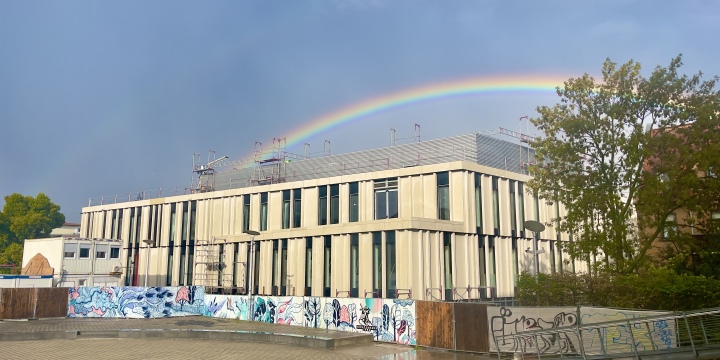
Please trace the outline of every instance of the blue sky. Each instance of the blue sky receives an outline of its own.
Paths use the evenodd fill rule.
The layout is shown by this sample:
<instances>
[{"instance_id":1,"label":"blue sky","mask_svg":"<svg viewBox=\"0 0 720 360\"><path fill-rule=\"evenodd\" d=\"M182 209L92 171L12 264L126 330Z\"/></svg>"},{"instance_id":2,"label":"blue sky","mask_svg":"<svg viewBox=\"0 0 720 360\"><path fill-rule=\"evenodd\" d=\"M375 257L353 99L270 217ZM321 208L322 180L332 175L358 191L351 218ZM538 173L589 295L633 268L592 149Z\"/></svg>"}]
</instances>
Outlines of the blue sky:
<instances>
[{"instance_id":1,"label":"blue sky","mask_svg":"<svg viewBox=\"0 0 720 360\"><path fill-rule=\"evenodd\" d=\"M642 63L646 72L683 53L686 73L720 74L717 36L720 32L720 1L636 1L344 0L249 0L235 1L0 1L0 195L45 193L63 209L68 221L78 221L80 211L90 198L162 188L183 187L190 184L193 152L206 155L209 149L235 160L251 152L255 142L280 137L318 117L378 96L430 84L483 76L560 74L572 77L587 73L598 74L605 57L621 63L633 59ZM415 122L421 125L422 138L429 139L503 127L516 129L521 115L534 116L536 106L556 103L554 93L517 93L478 95L416 105L364 118L306 139L313 151L322 149L324 140L331 140L333 153L388 146L392 126L400 137L412 136Z\"/></svg>"}]
</instances>

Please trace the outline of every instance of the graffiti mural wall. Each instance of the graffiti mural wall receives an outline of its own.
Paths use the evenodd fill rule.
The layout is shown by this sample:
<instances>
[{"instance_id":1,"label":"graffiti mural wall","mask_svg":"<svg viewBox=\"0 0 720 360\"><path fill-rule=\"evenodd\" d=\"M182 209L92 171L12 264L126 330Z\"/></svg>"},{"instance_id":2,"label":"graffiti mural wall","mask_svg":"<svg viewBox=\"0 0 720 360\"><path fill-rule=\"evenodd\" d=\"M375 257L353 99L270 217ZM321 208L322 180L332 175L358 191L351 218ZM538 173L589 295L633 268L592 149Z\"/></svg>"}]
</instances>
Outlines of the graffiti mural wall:
<instances>
[{"instance_id":1,"label":"graffiti mural wall","mask_svg":"<svg viewBox=\"0 0 720 360\"><path fill-rule=\"evenodd\" d=\"M68 296L68 317L136 318L152 318L195 315L202 315L205 307L204 298L204 288L200 286L182 286L178 287L80 287L70 288Z\"/></svg>"},{"instance_id":2,"label":"graffiti mural wall","mask_svg":"<svg viewBox=\"0 0 720 360\"><path fill-rule=\"evenodd\" d=\"M205 295L205 316L250 320L248 309L251 308L254 321L336 330L369 333L378 341L392 342L412 345L416 344L415 305L413 300L360 298L286 297L262 296L253 297L253 305L248 307L248 298L244 296Z\"/></svg>"},{"instance_id":3,"label":"graffiti mural wall","mask_svg":"<svg viewBox=\"0 0 720 360\"><path fill-rule=\"evenodd\" d=\"M487 310L490 329L489 339L491 351L496 351L498 345L502 351L517 352L523 348L532 352L537 351L541 353L575 353L579 348L580 335L569 332L559 337L555 335L539 336L537 340L531 337L516 339L499 339L500 336L535 330L548 329L587 324L665 314L667 312L637 311L605 308L585 307L579 308L569 307L526 308L518 307L491 307ZM584 349L589 354L601 354L603 349L607 351L631 351L632 338L627 324L619 324L601 329L599 335L597 329L582 330ZM633 332L638 349L669 348L675 347L675 325L674 321L658 320L649 325L633 325Z\"/></svg>"}]
</instances>

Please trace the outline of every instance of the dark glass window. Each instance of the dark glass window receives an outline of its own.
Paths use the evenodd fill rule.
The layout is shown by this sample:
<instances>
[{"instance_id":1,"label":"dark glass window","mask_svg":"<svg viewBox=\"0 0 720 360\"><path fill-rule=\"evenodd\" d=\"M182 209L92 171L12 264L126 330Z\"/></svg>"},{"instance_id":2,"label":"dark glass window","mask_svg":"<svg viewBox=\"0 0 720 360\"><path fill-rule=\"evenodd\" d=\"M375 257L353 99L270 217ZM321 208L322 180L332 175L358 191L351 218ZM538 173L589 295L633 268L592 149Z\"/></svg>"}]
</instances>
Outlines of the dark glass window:
<instances>
[{"instance_id":1,"label":"dark glass window","mask_svg":"<svg viewBox=\"0 0 720 360\"><path fill-rule=\"evenodd\" d=\"M79 254L79 258L83 259L84 258L89 258L90 256L90 246L88 245L80 245Z\"/></svg>"},{"instance_id":2,"label":"dark glass window","mask_svg":"<svg viewBox=\"0 0 720 360\"><path fill-rule=\"evenodd\" d=\"M350 195L349 200L349 222L357 222L359 219L359 189L358 182L353 182L349 184L349 190Z\"/></svg>"},{"instance_id":3,"label":"dark glass window","mask_svg":"<svg viewBox=\"0 0 720 360\"><path fill-rule=\"evenodd\" d=\"M498 189L498 177L493 176L492 179L493 203L493 208L494 230L494 234L499 236L500 224L499 198Z\"/></svg>"},{"instance_id":4,"label":"dark glass window","mask_svg":"<svg viewBox=\"0 0 720 360\"><path fill-rule=\"evenodd\" d=\"M312 251L313 241L312 237L305 237L306 242L305 263L305 296L311 296L312 294Z\"/></svg>"},{"instance_id":5,"label":"dark glass window","mask_svg":"<svg viewBox=\"0 0 720 360\"><path fill-rule=\"evenodd\" d=\"M282 217L282 229L286 229L290 228L291 206L291 190L283 190L282 194L283 198Z\"/></svg>"},{"instance_id":6,"label":"dark glass window","mask_svg":"<svg viewBox=\"0 0 720 360\"><path fill-rule=\"evenodd\" d=\"M301 212L302 208L301 203L301 189L294 189L293 192L293 227L296 228L301 227Z\"/></svg>"},{"instance_id":7,"label":"dark glass window","mask_svg":"<svg viewBox=\"0 0 720 360\"><path fill-rule=\"evenodd\" d=\"M327 225L327 186L320 186L319 189L318 212L318 225Z\"/></svg>"},{"instance_id":8,"label":"dark glass window","mask_svg":"<svg viewBox=\"0 0 720 360\"><path fill-rule=\"evenodd\" d=\"M477 234L482 234L482 224L483 220L482 215L483 215L482 210L482 197L481 178L481 174L475 172L475 194L476 222Z\"/></svg>"},{"instance_id":9,"label":"dark glass window","mask_svg":"<svg viewBox=\"0 0 720 360\"><path fill-rule=\"evenodd\" d=\"M359 287L359 234L350 234L350 297L358 297Z\"/></svg>"},{"instance_id":10,"label":"dark glass window","mask_svg":"<svg viewBox=\"0 0 720 360\"><path fill-rule=\"evenodd\" d=\"M331 247L332 245L331 236L327 235L324 238L324 269L323 276L324 296L329 297L331 293L331 272L332 274L331 257L332 251Z\"/></svg>"},{"instance_id":11,"label":"dark glass window","mask_svg":"<svg viewBox=\"0 0 720 360\"><path fill-rule=\"evenodd\" d=\"M382 293L382 232L372 232L372 253L373 267L372 271L373 279L373 285L374 297Z\"/></svg>"},{"instance_id":12,"label":"dark glass window","mask_svg":"<svg viewBox=\"0 0 720 360\"><path fill-rule=\"evenodd\" d=\"M437 196L438 218L442 220L450 220L450 209L449 186L449 173L447 172L436 173L437 179Z\"/></svg>"},{"instance_id":13,"label":"dark glass window","mask_svg":"<svg viewBox=\"0 0 720 360\"><path fill-rule=\"evenodd\" d=\"M330 185L330 224L339 224L339 184L334 185Z\"/></svg>"},{"instance_id":14,"label":"dark glass window","mask_svg":"<svg viewBox=\"0 0 720 360\"><path fill-rule=\"evenodd\" d=\"M510 216L511 228L511 236L517 236L517 229L516 208L515 185L516 182L514 180L510 180L509 183L510 207L511 212Z\"/></svg>"},{"instance_id":15,"label":"dark glass window","mask_svg":"<svg viewBox=\"0 0 720 360\"><path fill-rule=\"evenodd\" d=\"M243 195L243 231L249 230L250 220L250 194L246 195Z\"/></svg>"},{"instance_id":16,"label":"dark glass window","mask_svg":"<svg viewBox=\"0 0 720 360\"><path fill-rule=\"evenodd\" d=\"M451 237L451 233L447 232L443 232L443 243L444 265L445 287L445 300L449 301L453 300L453 296L452 291L453 287L452 268L452 260Z\"/></svg>"},{"instance_id":17,"label":"dark glass window","mask_svg":"<svg viewBox=\"0 0 720 360\"><path fill-rule=\"evenodd\" d=\"M398 182L397 178L391 178L389 179L382 179L374 181L375 199L375 219L398 218Z\"/></svg>"},{"instance_id":18,"label":"dark glass window","mask_svg":"<svg viewBox=\"0 0 720 360\"><path fill-rule=\"evenodd\" d=\"M113 259L118 259L120 256L120 248L118 247L111 247L110 250L110 258Z\"/></svg>"},{"instance_id":19,"label":"dark glass window","mask_svg":"<svg viewBox=\"0 0 720 360\"><path fill-rule=\"evenodd\" d=\"M396 262L395 231L385 231L386 263L386 277L387 291L386 298L395 298L397 286L396 285Z\"/></svg>"},{"instance_id":20,"label":"dark glass window","mask_svg":"<svg viewBox=\"0 0 720 360\"><path fill-rule=\"evenodd\" d=\"M268 194L269 193L265 192L261 194L261 205L260 212L261 210L260 227L260 231L266 231L267 229L268 217Z\"/></svg>"}]
</instances>

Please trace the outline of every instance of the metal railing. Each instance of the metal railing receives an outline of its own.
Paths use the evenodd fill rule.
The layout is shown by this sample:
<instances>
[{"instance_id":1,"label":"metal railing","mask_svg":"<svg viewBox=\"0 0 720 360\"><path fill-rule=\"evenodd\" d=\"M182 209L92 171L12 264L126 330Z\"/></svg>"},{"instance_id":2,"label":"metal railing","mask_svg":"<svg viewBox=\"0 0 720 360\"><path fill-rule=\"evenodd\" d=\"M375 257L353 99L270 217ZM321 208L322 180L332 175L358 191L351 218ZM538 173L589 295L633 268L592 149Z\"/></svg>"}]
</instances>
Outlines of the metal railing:
<instances>
[{"instance_id":1,"label":"metal railing","mask_svg":"<svg viewBox=\"0 0 720 360\"><path fill-rule=\"evenodd\" d=\"M689 312L683 312L594 323L553 328L518 332L510 334L491 334L499 360L503 354L512 353L516 357L527 358L602 359L625 358L680 358L705 359L720 358L720 307ZM524 326L532 328L532 324L523 324Z\"/></svg>"}]
</instances>

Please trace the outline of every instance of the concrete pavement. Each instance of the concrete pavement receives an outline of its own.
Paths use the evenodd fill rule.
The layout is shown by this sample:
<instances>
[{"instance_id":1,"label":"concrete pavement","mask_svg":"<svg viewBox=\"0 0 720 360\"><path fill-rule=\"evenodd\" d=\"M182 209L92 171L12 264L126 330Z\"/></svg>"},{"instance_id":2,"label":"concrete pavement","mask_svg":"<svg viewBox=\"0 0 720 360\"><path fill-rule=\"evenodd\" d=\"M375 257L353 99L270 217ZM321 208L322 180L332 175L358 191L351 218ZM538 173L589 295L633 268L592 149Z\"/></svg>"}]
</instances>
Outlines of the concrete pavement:
<instances>
[{"instance_id":1,"label":"concrete pavement","mask_svg":"<svg viewBox=\"0 0 720 360\"><path fill-rule=\"evenodd\" d=\"M372 343L373 339L371 334L339 331L284 325L226 319L217 319L198 316L152 319L131 319L71 318L18 321L0 321L0 341L42 340L96 338L159 338L182 339L207 339L277 343L313 348L325 348Z\"/></svg>"}]
</instances>

